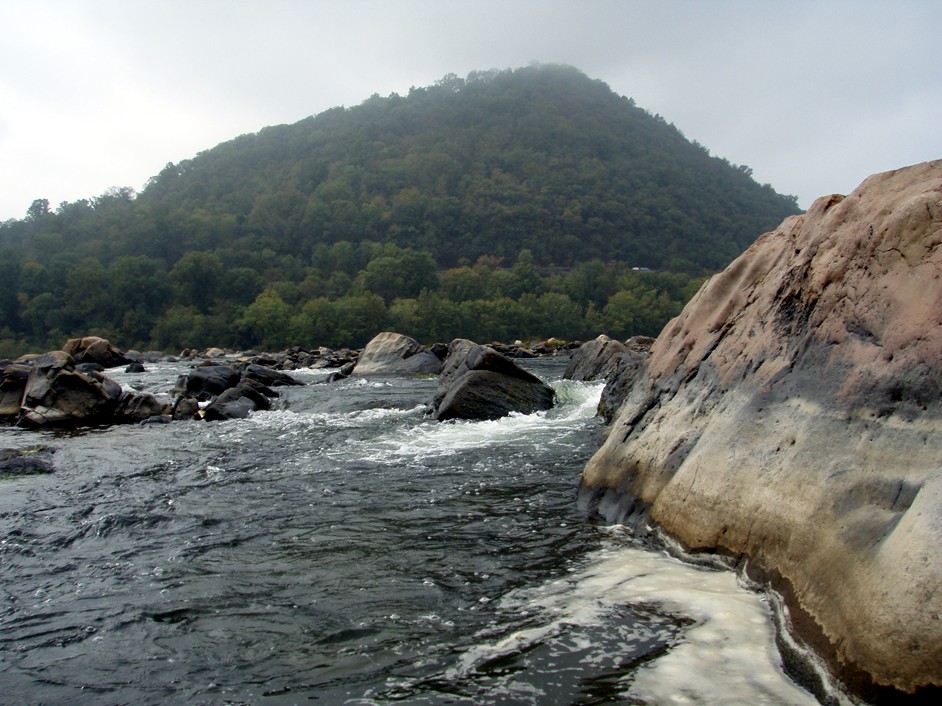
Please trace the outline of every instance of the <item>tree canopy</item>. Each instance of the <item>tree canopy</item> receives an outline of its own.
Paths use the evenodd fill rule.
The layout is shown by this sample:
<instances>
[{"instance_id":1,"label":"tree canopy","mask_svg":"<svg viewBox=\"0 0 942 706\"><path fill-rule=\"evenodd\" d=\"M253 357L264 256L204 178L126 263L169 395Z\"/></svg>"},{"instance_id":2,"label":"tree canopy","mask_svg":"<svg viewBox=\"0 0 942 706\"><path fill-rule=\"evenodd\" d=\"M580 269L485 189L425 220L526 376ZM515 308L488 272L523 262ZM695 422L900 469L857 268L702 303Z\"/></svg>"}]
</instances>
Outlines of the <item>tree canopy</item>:
<instances>
[{"instance_id":1,"label":"tree canopy","mask_svg":"<svg viewBox=\"0 0 942 706\"><path fill-rule=\"evenodd\" d=\"M480 338L518 337L546 329L548 335L592 334L589 322L615 324L628 333L652 330L657 325L626 311L646 306L658 322L676 308L688 283L726 265L759 235L797 211L796 201L752 180L750 170L714 156L667 123L571 67L533 66L517 70L474 72L463 79L450 74L432 86L381 97L233 139L159 172L138 195L126 187L52 209L46 198L33 201L23 219L0 223L0 337L7 350L61 342L62 336L97 332L131 345L170 348L202 344L260 345L292 340L296 343L360 345L372 335L362 323L388 325L399 316L433 338L491 332Z\"/></svg>"}]
</instances>

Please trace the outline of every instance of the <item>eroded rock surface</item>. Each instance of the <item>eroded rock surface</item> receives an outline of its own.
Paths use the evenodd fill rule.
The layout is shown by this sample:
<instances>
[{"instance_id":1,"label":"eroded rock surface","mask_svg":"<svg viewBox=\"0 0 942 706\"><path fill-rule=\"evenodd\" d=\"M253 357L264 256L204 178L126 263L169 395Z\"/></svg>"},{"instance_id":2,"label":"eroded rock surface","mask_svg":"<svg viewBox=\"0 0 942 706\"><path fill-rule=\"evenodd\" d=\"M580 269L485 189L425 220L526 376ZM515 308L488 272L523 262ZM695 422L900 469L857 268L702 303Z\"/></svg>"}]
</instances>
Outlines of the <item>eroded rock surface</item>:
<instances>
[{"instance_id":1,"label":"eroded rock surface","mask_svg":"<svg viewBox=\"0 0 942 706\"><path fill-rule=\"evenodd\" d=\"M942 684L942 378L942 160L872 176L850 195L820 197L806 214L789 218L706 284L657 339L605 442L583 471L583 495L615 519L632 508L647 507L651 518L694 550L725 551L745 558L787 594L798 634L818 649L851 687L869 698L896 700L884 687L924 697Z\"/></svg>"}]
</instances>

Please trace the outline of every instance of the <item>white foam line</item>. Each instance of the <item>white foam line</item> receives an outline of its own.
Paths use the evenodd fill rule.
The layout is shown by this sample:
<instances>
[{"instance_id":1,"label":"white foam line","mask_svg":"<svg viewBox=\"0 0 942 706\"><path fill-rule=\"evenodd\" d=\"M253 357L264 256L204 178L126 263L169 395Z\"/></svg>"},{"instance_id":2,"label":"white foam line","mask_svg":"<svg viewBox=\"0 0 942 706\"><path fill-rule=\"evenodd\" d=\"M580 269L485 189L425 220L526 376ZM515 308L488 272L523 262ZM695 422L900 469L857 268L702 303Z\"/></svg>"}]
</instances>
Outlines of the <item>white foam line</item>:
<instances>
[{"instance_id":1,"label":"white foam line","mask_svg":"<svg viewBox=\"0 0 942 706\"><path fill-rule=\"evenodd\" d=\"M788 704L814 706L816 700L785 676L774 640L770 607L761 596L739 585L734 572L709 570L689 565L666 555L629 547L598 551L587 568L562 581L556 581L539 588L512 593L501 602L507 610L536 609L549 618L542 625L517 632L493 644L480 645L465 653L454 670L468 674L484 661L514 652L559 633L573 625L588 627L604 624L607 615L621 605L655 606L663 612L690 618L695 623L683 630L681 640L665 654L637 669L632 679L626 680L626 695L654 704Z\"/></svg>"},{"instance_id":2,"label":"white foam line","mask_svg":"<svg viewBox=\"0 0 942 706\"><path fill-rule=\"evenodd\" d=\"M556 385L561 402L552 410L527 414L513 413L497 420L475 421L460 420L443 423L431 422L405 430L397 430L391 435L383 435L364 443L375 448L375 453L365 452L368 459L380 462L385 460L418 457L427 458L446 457L477 449L502 446L523 438L533 438L534 432L555 435L560 431L594 417L603 385L597 384L574 383L570 381L562 381Z\"/></svg>"}]
</instances>

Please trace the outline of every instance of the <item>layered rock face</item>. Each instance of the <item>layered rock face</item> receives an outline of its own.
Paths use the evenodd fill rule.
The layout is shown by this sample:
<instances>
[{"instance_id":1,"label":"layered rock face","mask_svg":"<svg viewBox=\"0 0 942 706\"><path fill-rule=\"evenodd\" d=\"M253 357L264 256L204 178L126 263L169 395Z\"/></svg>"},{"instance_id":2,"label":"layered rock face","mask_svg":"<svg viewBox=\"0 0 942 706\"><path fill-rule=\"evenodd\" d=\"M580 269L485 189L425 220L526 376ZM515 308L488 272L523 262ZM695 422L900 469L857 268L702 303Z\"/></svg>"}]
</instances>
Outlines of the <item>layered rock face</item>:
<instances>
[{"instance_id":1,"label":"layered rock face","mask_svg":"<svg viewBox=\"0 0 942 706\"><path fill-rule=\"evenodd\" d=\"M942 160L871 176L849 196L820 197L806 214L789 218L711 280L658 337L605 442L583 471L583 494L614 521L641 507L654 521L694 550L721 551L744 557L786 593L797 634L818 650L852 689L878 701L908 693L937 694L942 681L942 246Z\"/></svg>"}]
</instances>

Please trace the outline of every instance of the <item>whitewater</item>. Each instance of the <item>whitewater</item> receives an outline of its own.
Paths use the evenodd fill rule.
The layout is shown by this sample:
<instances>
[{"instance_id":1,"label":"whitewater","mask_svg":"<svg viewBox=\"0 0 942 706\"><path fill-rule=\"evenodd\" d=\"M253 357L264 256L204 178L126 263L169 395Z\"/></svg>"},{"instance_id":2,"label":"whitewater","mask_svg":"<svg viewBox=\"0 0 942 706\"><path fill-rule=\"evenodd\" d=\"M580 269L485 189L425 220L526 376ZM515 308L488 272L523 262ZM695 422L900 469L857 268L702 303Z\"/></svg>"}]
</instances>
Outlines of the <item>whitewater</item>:
<instances>
[{"instance_id":1,"label":"whitewater","mask_svg":"<svg viewBox=\"0 0 942 706\"><path fill-rule=\"evenodd\" d=\"M0 699L6 703L390 704L814 704L818 701L786 676L776 644L771 598L742 585L733 571L684 562L650 539L637 539L629 528L599 526L575 502L580 473L604 429L595 412L602 385L561 380L566 361L540 358L524 366L555 387L559 404L548 412L482 422L435 422L424 414L436 379L396 377L325 382L327 371L294 371L304 387L283 388L274 408L243 420L121 426L65 433L0 429L0 447L19 449L43 443L55 450L52 474L0 479ZM126 387L167 395L187 364L160 362L143 374L108 372Z\"/></svg>"}]
</instances>

